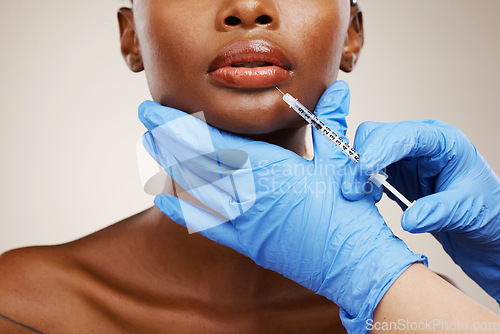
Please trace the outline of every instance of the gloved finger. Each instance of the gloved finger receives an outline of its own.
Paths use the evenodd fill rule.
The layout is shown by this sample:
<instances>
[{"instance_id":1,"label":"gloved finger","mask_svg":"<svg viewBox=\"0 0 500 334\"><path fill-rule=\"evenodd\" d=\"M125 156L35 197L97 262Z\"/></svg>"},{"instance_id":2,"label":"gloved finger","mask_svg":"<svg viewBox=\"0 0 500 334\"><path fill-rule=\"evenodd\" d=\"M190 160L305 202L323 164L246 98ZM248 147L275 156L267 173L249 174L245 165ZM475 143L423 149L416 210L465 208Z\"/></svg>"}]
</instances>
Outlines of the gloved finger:
<instances>
[{"instance_id":1,"label":"gloved finger","mask_svg":"<svg viewBox=\"0 0 500 334\"><path fill-rule=\"evenodd\" d=\"M354 142L353 146L355 150L358 150L360 145L365 142L367 136L375 129L381 126L388 124L388 123L381 122L365 121L359 125L356 131Z\"/></svg>"},{"instance_id":2,"label":"gloved finger","mask_svg":"<svg viewBox=\"0 0 500 334\"><path fill-rule=\"evenodd\" d=\"M139 117L144 124L149 130L143 137L143 143L146 149L156 161L166 169L171 166L180 162L216 152L210 134L211 128L204 122L179 110L163 106L155 102L149 101L144 101L139 108Z\"/></svg>"},{"instance_id":3,"label":"gloved finger","mask_svg":"<svg viewBox=\"0 0 500 334\"><path fill-rule=\"evenodd\" d=\"M164 134L156 139L160 140L167 135L172 142L183 147L192 147L194 151L199 154L203 154L213 150L214 144L218 144L216 148L236 148L239 146L247 144L251 140L221 131L209 125L203 121L193 116L179 110L164 106L152 101L145 101L139 107L139 117L143 123L156 138L158 133Z\"/></svg>"},{"instance_id":4,"label":"gloved finger","mask_svg":"<svg viewBox=\"0 0 500 334\"><path fill-rule=\"evenodd\" d=\"M343 81L336 81L324 92L317 104L315 110L315 115L338 136L347 143L345 136L347 128L346 117L349 113L350 93L348 84ZM313 129L313 142L315 155L318 155L324 157L333 157L343 155L343 154L335 145L322 135L320 131Z\"/></svg>"},{"instance_id":5,"label":"gloved finger","mask_svg":"<svg viewBox=\"0 0 500 334\"><path fill-rule=\"evenodd\" d=\"M156 162L166 169L175 166L175 170L182 168L197 172L200 177L207 182L214 182L221 178L228 176L248 166L249 158L247 153L241 150L231 149L222 149L202 155L195 156L192 158L179 161L172 153L171 149L162 149L156 146L156 142L153 136L150 132L146 132L143 136L142 141L143 145L148 153L154 158ZM184 186L186 190L193 187Z\"/></svg>"},{"instance_id":6,"label":"gloved finger","mask_svg":"<svg viewBox=\"0 0 500 334\"><path fill-rule=\"evenodd\" d=\"M352 171L352 169L347 166L346 171L346 175L344 175L341 182L341 190L344 197L345 198L350 201L357 201L363 198L364 196L369 195L372 197L375 202L379 202L383 195L383 186L379 187L372 183L367 181L368 178L363 178L355 176L356 171Z\"/></svg>"},{"instance_id":7,"label":"gloved finger","mask_svg":"<svg viewBox=\"0 0 500 334\"><path fill-rule=\"evenodd\" d=\"M143 122L150 128L150 132L159 151L168 150L178 161L182 161L217 152L213 157L219 157L215 161L219 164L224 164L235 168L243 163L238 157L248 157L254 167L262 161L267 160L279 161L290 157L290 152L278 146L252 140L235 135L228 132L219 130L192 116L171 108L165 107L150 101L141 104ZM240 150L246 154L235 155L224 154L224 160L220 159L220 152L224 150Z\"/></svg>"},{"instance_id":8,"label":"gloved finger","mask_svg":"<svg viewBox=\"0 0 500 334\"><path fill-rule=\"evenodd\" d=\"M147 151L184 190L188 191L216 181L221 178L218 163L208 154L196 156L192 158L179 161L172 153L172 150L163 148L156 145L155 139L150 132L146 132L143 137L143 145ZM168 148L171 146L167 143L163 143Z\"/></svg>"},{"instance_id":9,"label":"gloved finger","mask_svg":"<svg viewBox=\"0 0 500 334\"><path fill-rule=\"evenodd\" d=\"M421 157L438 157L450 149L450 145L447 145L447 141L451 141L455 138L449 138L454 134L449 134L447 129L434 120L423 120L421 121L407 121L387 124L377 127L370 132L358 147L358 152L361 156L359 166L361 170L368 171L373 171L380 170L395 162L399 161L404 158ZM436 166L436 168L441 168L444 166Z\"/></svg>"},{"instance_id":10,"label":"gloved finger","mask_svg":"<svg viewBox=\"0 0 500 334\"><path fill-rule=\"evenodd\" d=\"M404 212L401 219L402 226L407 232L418 233L452 231L466 232L473 221L480 219L482 215L480 210L484 210L475 196L471 196L469 191L461 187L454 189L440 192L418 199L413 206Z\"/></svg>"},{"instance_id":11,"label":"gloved finger","mask_svg":"<svg viewBox=\"0 0 500 334\"><path fill-rule=\"evenodd\" d=\"M219 162L230 159L235 160L234 155L238 155L239 152L234 153L233 150L222 150L216 154L219 156L215 159L210 155L214 154L204 155L182 161L178 161L175 157L172 156L170 150L163 150L156 159L181 188L178 192L187 192L207 206L229 219L233 219L240 215L251 207L256 199L255 183L253 171L247 158L244 164L238 164L230 162L240 168L230 168ZM144 138L144 145L151 154L155 149L154 138L147 132ZM225 157L226 153L230 157Z\"/></svg>"},{"instance_id":12,"label":"gloved finger","mask_svg":"<svg viewBox=\"0 0 500 334\"><path fill-rule=\"evenodd\" d=\"M167 194L161 194L156 197L154 203L160 210L178 224L188 228L192 231L200 234L218 243L232 248L244 254L244 251L238 240L238 233L236 229L230 221L192 203Z\"/></svg>"},{"instance_id":13,"label":"gloved finger","mask_svg":"<svg viewBox=\"0 0 500 334\"><path fill-rule=\"evenodd\" d=\"M157 147L151 134L148 131L143 137L143 144L148 152L167 172L167 173L187 191L212 183L218 183L218 181L226 177L233 176L237 173L241 175L244 170L250 168L247 153L240 150L220 150L180 161L174 157L171 150L162 150ZM247 170L246 173L251 173L251 170ZM223 184L218 184L218 186L223 186ZM223 188L227 193L227 189Z\"/></svg>"},{"instance_id":14,"label":"gloved finger","mask_svg":"<svg viewBox=\"0 0 500 334\"><path fill-rule=\"evenodd\" d=\"M349 200L354 201L359 200L364 197L367 193L371 192L373 197L377 202L381 199L382 193L382 188L373 186L375 185L367 183L372 171L361 170L358 163L357 165L347 166L345 175L342 180L342 192L344 197ZM372 122L368 121L359 125L356 132L354 143L354 149L356 150L360 143L364 142L365 138L376 128L386 123ZM364 159L362 155L360 159ZM370 191L371 188L374 192Z\"/></svg>"},{"instance_id":15,"label":"gloved finger","mask_svg":"<svg viewBox=\"0 0 500 334\"><path fill-rule=\"evenodd\" d=\"M242 138L214 128L194 117L186 115L170 120L165 114L173 110L154 103L146 103L143 107L148 109L143 112L143 117L152 129L144 137L144 145L146 149L153 157L176 181L192 195L207 206L231 219L233 219L249 209L254 203L256 199L254 170L273 162L299 157L278 146ZM172 111L178 114L185 114L178 111ZM159 125L155 127L150 124Z\"/></svg>"},{"instance_id":16,"label":"gloved finger","mask_svg":"<svg viewBox=\"0 0 500 334\"><path fill-rule=\"evenodd\" d=\"M339 135L344 136L347 130L346 118L349 114L350 94L349 85L344 81L339 80L335 82L323 93L318 102L315 109L315 115L323 120L329 122L328 126Z\"/></svg>"},{"instance_id":17,"label":"gloved finger","mask_svg":"<svg viewBox=\"0 0 500 334\"><path fill-rule=\"evenodd\" d=\"M140 104L138 111L138 115L140 120L149 131L159 126L174 120L181 117L187 116L188 114L182 111L172 108L164 106L156 102L147 100Z\"/></svg>"},{"instance_id":18,"label":"gloved finger","mask_svg":"<svg viewBox=\"0 0 500 334\"><path fill-rule=\"evenodd\" d=\"M403 159L423 156L428 157L428 167L421 171L421 177L427 177L434 176L441 171L449 159L447 150L454 145L446 145L447 141L454 142L456 134L450 130L451 126L436 120L424 120L422 121L409 121L394 123L367 123L359 128L356 135L355 144L356 149L361 156L360 162L355 170L347 170L342 189L350 191L344 191L344 198L351 200L358 200L364 196L363 187L372 174L394 163Z\"/></svg>"}]
</instances>

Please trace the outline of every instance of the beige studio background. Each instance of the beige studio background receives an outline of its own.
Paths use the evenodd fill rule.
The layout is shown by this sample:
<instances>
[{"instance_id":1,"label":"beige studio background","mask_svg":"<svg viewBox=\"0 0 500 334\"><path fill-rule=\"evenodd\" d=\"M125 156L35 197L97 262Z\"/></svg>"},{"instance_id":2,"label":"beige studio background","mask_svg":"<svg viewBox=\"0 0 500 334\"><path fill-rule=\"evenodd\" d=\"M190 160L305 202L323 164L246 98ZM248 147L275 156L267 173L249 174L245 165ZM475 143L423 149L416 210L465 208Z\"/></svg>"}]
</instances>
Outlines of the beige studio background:
<instances>
[{"instance_id":1,"label":"beige studio background","mask_svg":"<svg viewBox=\"0 0 500 334\"><path fill-rule=\"evenodd\" d=\"M83 236L152 206L152 198L142 192L135 158L135 143L144 130L137 117L136 107L149 96L144 74L134 74L127 69L120 55L116 11L120 4L119 0L92 0L78 1L56 0L1 0L0 5L0 88L0 140L0 252L23 246L63 243ZM411 119L436 118L459 127L473 142L498 173L500 169L498 150L500 51L500 2L496 0L360 0L364 11L366 42L358 67L352 74L340 76L351 84L353 100L349 119L351 141L359 123L366 120L391 122ZM399 227L401 210L385 198L380 205L382 213L397 235L401 236L414 251L428 254L432 269L450 276L469 295L500 314L498 306L453 263L434 239L428 235L411 236Z\"/></svg>"}]
</instances>

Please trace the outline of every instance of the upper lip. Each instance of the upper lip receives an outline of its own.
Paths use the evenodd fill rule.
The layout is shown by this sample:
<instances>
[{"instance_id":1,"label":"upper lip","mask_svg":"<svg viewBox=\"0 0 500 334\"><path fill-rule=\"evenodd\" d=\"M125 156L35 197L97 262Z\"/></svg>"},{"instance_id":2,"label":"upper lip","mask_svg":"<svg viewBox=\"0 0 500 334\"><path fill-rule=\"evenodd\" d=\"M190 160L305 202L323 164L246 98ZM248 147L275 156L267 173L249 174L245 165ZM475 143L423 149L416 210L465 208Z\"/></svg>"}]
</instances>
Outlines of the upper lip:
<instances>
[{"instance_id":1,"label":"upper lip","mask_svg":"<svg viewBox=\"0 0 500 334\"><path fill-rule=\"evenodd\" d=\"M208 71L209 73L215 71L220 68L230 66L237 63L246 62L264 62L281 67L287 70L291 70L291 64L281 49L275 46L269 42L264 40L253 40L249 41L241 40L229 44L223 48L211 64Z\"/></svg>"}]
</instances>

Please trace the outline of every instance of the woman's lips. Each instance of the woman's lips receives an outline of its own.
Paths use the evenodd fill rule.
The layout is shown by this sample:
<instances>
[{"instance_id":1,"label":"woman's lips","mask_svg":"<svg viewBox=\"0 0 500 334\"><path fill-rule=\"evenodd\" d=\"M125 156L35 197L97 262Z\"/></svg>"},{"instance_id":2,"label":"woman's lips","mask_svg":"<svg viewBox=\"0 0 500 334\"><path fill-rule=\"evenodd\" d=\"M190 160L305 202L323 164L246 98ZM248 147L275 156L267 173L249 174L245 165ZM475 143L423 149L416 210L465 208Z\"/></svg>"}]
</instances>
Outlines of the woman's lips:
<instances>
[{"instance_id":1,"label":"woman's lips","mask_svg":"<svg viewBox=\"0 0 500 334\"><path fill-rule=\"evenodd\" d=\"M238 41L230 44L225 47L214 60L209 68L208 72L212 79L221 84L231 87L247 89L252 89L273 87L287 79L290 75L291 65L287 58L281 50L270 43L262 40L255 40L251 41Z\"/></svg>"},{"instance_id":2,"label":"woman's lips","mask_svg":"<svg viewBox=\"0 0 500 334\"><path fill-rule=\"evenodd\" d=\"M235 67L226 66L218 69L210 73L210 76L216 81L225 85L238 88L266 88L276 86L290 76L288 71L278 66L270 66L253 68Z\"/></svg>"}]
</instances>

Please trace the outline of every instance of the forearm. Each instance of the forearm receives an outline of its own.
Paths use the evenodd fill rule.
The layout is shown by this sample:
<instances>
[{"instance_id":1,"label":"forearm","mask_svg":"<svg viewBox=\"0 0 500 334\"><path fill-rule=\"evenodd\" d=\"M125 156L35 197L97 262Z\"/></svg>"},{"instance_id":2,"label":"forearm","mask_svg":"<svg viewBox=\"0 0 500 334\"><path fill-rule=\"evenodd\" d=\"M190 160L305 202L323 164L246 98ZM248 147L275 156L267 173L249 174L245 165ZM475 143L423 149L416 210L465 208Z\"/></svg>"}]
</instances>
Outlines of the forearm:
<instances>
[{"instance_id":1,"label":"forearm","mask_svg":"<svg viewBox=\"0 0 500 334\"><path fill-rule=\"evenodd\" d=\"M371 333L405 333L409 332L428 333L500 333L500 317L468 297L450 284L421 264L414 264L407 269L395 282L380 301L374 313L373 323L368 323L367 327Z\"/></svg>"}]
</instances>

